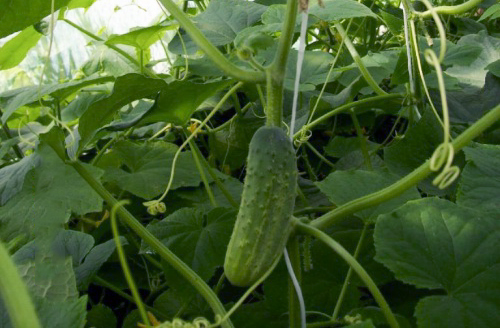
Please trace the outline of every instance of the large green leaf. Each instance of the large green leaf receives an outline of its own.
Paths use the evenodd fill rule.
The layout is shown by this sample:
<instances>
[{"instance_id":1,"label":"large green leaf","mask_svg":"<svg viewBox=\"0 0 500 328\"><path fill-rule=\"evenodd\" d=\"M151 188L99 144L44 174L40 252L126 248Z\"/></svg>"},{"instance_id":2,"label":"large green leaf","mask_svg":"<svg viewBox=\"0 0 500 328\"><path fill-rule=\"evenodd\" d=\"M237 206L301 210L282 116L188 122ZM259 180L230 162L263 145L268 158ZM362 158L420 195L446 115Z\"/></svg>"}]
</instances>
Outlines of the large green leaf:
<instances>
[{"instance_id":1,"label":"large green leaf","mask_svg":"<svg viewBox=\"0 0 500 328\"><path fill-rule=\"evenodd\" d=\"M212 317L212 313L206 302L196 291L190 295L184 295L178 291L172 288L170 288L159 296L154 302L154 308L155 308L168 318L172 318L176 317L178 312L182 310L184 318L194 318L204 316L208 318Z\"/></svg>"},{"instance_id":2,"label":"large green leaf","mask_svg":"<svg viewBox=\"0 0 500 328\"><path fill-rule=\"evenodd\" d=\"M51 13L51 1L39 0L0 0L0 22L2 22L0 28L0 38L2 38L25 28L38 22ZM54 0L54 9L56 10L68 4L71 0Z\"/></svg>"},{"instance_id":3,"label":"large green leaf","mask_svg":"<svg viewBox=\"0 0 500 328\"><path fill-rule=\"evenodd\" d=\"M140 67L135 62L131 62L130 60L103 43L97 43L98 45L95 50L91 53L89 58L82 67L82 71L87 75L90 75L98 73L104 73L115 77L119 77L126 74L135 73L139 73ZM132 50L128 53L135 59L136 55ZM128 48L123 50L127 53Z\"/></svg>"},{"instance_id":4,"label":"large green leaf","mask_svg":"<svg viewBox=\"0 0 500 328\"><path fill-rule=\"evenodd\" d=\"M178 256L182 260L198 273L202 279L207 280L212 276L216 267L223 265L227 245L230 238L236 215L236 211L231 209L221 208L216 208L207 212L203 212L193 208L184 208L175 212L159 222L152 223L147 227L149 231ZM148 246L144 246L143 251L150 250ZM170 274L176 274L172 268Z\"/></svg>"},{"instance_id":5,"label":"large green leaf","mask_svg":"<svg viewBox=\"0 0 500 328\"><path fill-rule=\"evenodd\" d=\"M107 97L93 103L80 118L79 133L81 138L80 143L81 150L92 138L98 129L111 122L119 109L135 100L153 96L168 85L163 79L149 78L139 74L132 73L121 76L116 79L112 93Z\"/></svg>"},{"instance_id":6,"label":"large green leaf","mask_svg":"<svg viewBox=\"0 0 500 328\"><path fill-rule=\"evenodd\" d=\"M16 66L22 62L29 50L37 44L42 35L35 30L31 25L6 43L0 48L0 70L8 69Z\"/></svg>"},{"instance_id":7,"label":"large green leaf","mask_svg":"<svg viewBox=\"0 0 500 328\"><path fill-rule=\"evenodd\" d=\"M434 151L442 141L442 128L431 110L427 110L418 123L408 130L402 139L395 140L391 146L384 148L384 159L389 169L396 174L403 176L411 172L431 157ZM442 191L432 185L431 179L427 179L419 184L419 187L428 193L440 195L447 191Z\"/></svg>"},{"instance_id":8,"label":"large green leaf","mask_svg":"<svg viewBox=\"0 0 500 328\"><path fill-rule=\"evenodd\" d=\"M193 113L206 99L214 95L216 92L233 83L233 81L229 80L199 84L186 80L184 81L176 81L172 82L165 88L161 92L156 100L155 106L141 119L141 124L156 122L161 121L181 125L185 125Z\"/></svg>"},{"instance_id":9,"label":"large green leaf","mask_svg":"<svg viewBox=\"0 0 500 328\"><path fill-rule=\"evenodd\" d=\"M106 97L106 94L103 93L79 92L75 99L70 102L62 111L61 118L63 122L70 122L79 118L88 108L91 104Z\"/></svg>"},{"instance_id":10,"label":"large green leaf","mask_svg":"<svg viewBox=\"0 0 500 328\"><path fill-rule=\"evenodd\" d=\"M69 219L71 212L80 215L90 212L101 210L102 200L98 195L80 176L71 166L65 164L49 146L42 143L37 151L41 158L41 164L35 169L29 171L25 178L22 190L10 199L4 206L0 207L0 236L9 240L8 236L25 235L30 236L41 229L58 228ZM97 177L100 173L95 169L91 170Z\"/></svg>"},{"instance_id":11,"label":"large green leaf","mask_svg":"<svg viewBox=\"0 0 500 328\"><path fill-rule=\"evenodd\" d=\"M71 255L73 267L78 266L86 255L94 245L94 240L92 236L82 232L70 230L61 230L54 238L51 242L49 250L54 253L51 255L56 255L61 258L65 258ZM38 238L28 243L19 249L13 256L14 261L21 264L29 260L34 261L36 260L36 256L41 251L46 251L43 247L46 240Z\"/></svg>"},{"instance_id":12,"label":"large green leaf","mask_svg":"<svg viewBox=\"0 0 500 328\"><path fill-rule=\"evenodd\" d=\"M40 86L32 86L5 92L0 94L0 101L6 101L5 109L1 118L5 123L12 113L20 107L29 104L39 101L40 97L49 94L54 97L58 98L62 100L73 93L80 89L90 85L104 83L111 81L115 78L111 77L105 77L91 76L84 79L59 84L59 83Z\"/></svg>"},{"instance_id":13,"label":"large green leaf","mask_svg":"<svg viewBox=\"0 0 500 328\"><path fill-rule=\"evenodd\" d=\"M104 179L109 182L112 182L124 190L145 199L150 199L162 193L165 189L169 180L174 156L178 148L175 144L166 143L161 141L138 144L130 141L122 141L115 144L112 150L103 158L101 167L105 168L106 172ZM174 179L171 186L172 190L181 187L191 187L198 186L202 180L199 174L191 152L185 151L179 155L176 165ZM127 169L118 168L123 166ZM208 173L205 173L208 179Z\"/></svg>"},{"instance_id":14,"label":"large green leaf","mask_svg":"<svg viewBox=\"0 0 500 328\"><path fill-rule=\"evenodd\" d=\"M325 153L333 157L340 158L345 156L352 152L360 149L361 147L359 138L353 137L348 138L340 136L335 136L324 148ZM376 150L379 145L371 141L367 140L367 148L370 152Z\"/></svg>"},{"instance_id":15,"label":"large green leaf","mask_svg":"<svg viewBox=\"0 0 500 328\"><path fill-rule=\"evenodd\" d=\"M335 171L322 181L317 183L320 190L327 195L331 202L339 206L350 201L382 189L397 181L400 177L388 172L378 171L367 171L358 170L354 171ZM416 188L412 188L392 199L376 206L359 212L356 215L365 220L374 220L378 215L389 212L395 208L403 204L409 200L421 198Z\"/></svg>"},{"instance_id":16,"label":"large green leaf","mask_svg":"<svg viewBox=\"0 0 500 328\"><path fill-rule=\"evenodd\" d=\"M377 17L369 8L362 4L353 0L328 0L324 2L324 7L317 4L312 5L309 11L309 14L313 15L325 21L336 21L349 18L360 17L368 17L366 16L377 18Z\"/></svg>"},{"instance_id":17,"label":"large green leaf","mask_svg":"<svg viewBox=\"0 0 500 328\"><path fill-rule=\"evenodd\" d=\"M116 248L116 244L113 239L111 239L94 247L90 250L81 264L75 267L75 272L76 282L79 290L86 290L91 280L101 267L109 258L112 255ZM121 238L122 246L127 244L124 238Z\"/></svg>"},{"instance_id":18,"label":"large green leaf","mask_svg":"<svg viewBox=\"0 0 500 328\"><path fill-rule=\"evenodd\" d=\"M489 64L486 68L487 70L497 77L499 77L500 79L500 59L496 61Z\"/></svg>"},{"instance_id":19,"label":"large green leaf","mask_svg":"<svg viewBox=\"0 0 500 328\"><path fill-rule=\"evenodd\" d=\"M399 280L423 288L435 289L444 294L423 298L417 306L416 313L419 327L433 328L452 327L495 327L500 320L500 254L497 250L500 246L500 222L497 217L466 208L445 200L434 198L427 198L407 203L391 213L379 217L375 232L376 259L393 271Z\"/></svg>"},{"instance_id":20,"label":"large green leaf","mask_svg":"<svg viewBox=\"0 0 500 328\"><path fill-rule=\"evenodd\" d=\"M474 61L466 65L456 64L446 70L447 74L460 80L461 83L466 83L479 88L483 87L487 71L484 69L491 63L500 59L500 53L498 50L500 47L500 39L489 35L484 31L480 31L479 33L467 35L461 38L457 43L458 46L463 46L465 45L478 47L482 49L482 52L476 57Z\"/></svg>"},{"instance_id":21,"label":"large green leaf","mask_svg":"<svg viewBox=\"0 0 500 328\"><path fill-rule=\"evenodd\" d=\"M73 300L79 297L76 286L76 282L72 266L72 259L69 257L65 259L49 257L45 257L26 262L18 265L19 271L25 283L33 296L37 297L44 298L48 301L61 302Z\"/></svg>"},{"instance_id":22,"label":"large green leaf","mask_svg":"<svg viewBox=\"0 0 500 328\"><path fill-rule=\"evenodd\" d=\"M109 37L105 44L120 44L132 46L142 50L147 50L151 45L160 40L163 36L166 30L174 28L174 25L170 26L155 25L150 27L140 28L135 29L127 33L119 35L114 35Z\"/></svg>"},{"instance_id":23,"label":"large green leaf","mask_svg":"<svg viewBox=\"0 0 500 328\"><path fill-rule=\"evenodd\" d=\"M65 252L70 251L79 254L78 245L87 244L83 248L88 248L88 238L93 239L89 236L83 238L86 234L82 233L63 231L54 239L54 250L60 254L55 254L38 242L44 243L48 240L38 240L25 246L14 254L20 274L29 290L42 326L59 328L74 327L83 327L85 323L87 296L79 297L72 265L74 258L69 256L64 258ZM2 322L2 307L0 303L0 321L4 328L12 327L10 322ZM82 238L87 239L87 242L82 242Z\"/></svg>"},{"instance_id":24,"label":"large green leaf","mask_svg":"<svg viewBox=\"0 0 500 328\"><path fill-rule=\"evenodd\" d=\"M18 162L4 167L0 170L0 206L5 204L9 199L19 192L22 188L26 174L40 163L40 157L36 154L32 154L32 155L25 157Z\"/></svg>"},{"instance_id":25,"label":"large green leaf","mask_svg":"<svg viewBox=\"0 0 500 328\"><path fill-rule=\"evenodd\" d=\"M175 191L175 196L187 201L179 204L181 206L201 208L211 208L212 206L211 201L203 185L197 188L181 189ZM226 190L231 196L236 204L240 203L241 196L243 188L243 183L239 180L230 176L225 176L220 172L216 171L222 184ZM215 182L209 184L218 206L225 207L229 207L234 206L227 199L225 194L221 190Z\"/></svg>"},{"instance_id":26,"label":"large green leaf","mask_svg":"<svg viewBox=\"0 0 500 328\"><path fill-rule=\"evenodd\" d=\"M492 20L496 19L500 17L500 4L496 4L490 7L486 10L484 12L479 19L479 21L487 19Z\"/></svg>"},{"instance_id":27,"label":"large green leaf","mask_svg":"<svg viewBox=\"0 0 500 328\"><path fill-rule=\"evenodd\" d=\"M457 192L457 204L476 209L488 210L498 213L500 212L500 145L483 145L479 144L475 147L468 147L464 149L467 161L468 162L462 173L458 191Z\"/></svg>"},{"instance_id":28,"label":"large green leaf","mask_svg":"<svg viewBox=\"0 0 500 328\"><path fill-rule=\"evenodd\" d=\"M486 74L483 88L472 87L470 86L461 88L459 91L453 91L447 92L447 99L449 110L450 120L453 122L471 124L476 121L500 102L500 78L497 77L491 74ZM441 107L441 99L439 93L431 91L431 96L437 109Z\"/></svg>"},{"instance_id":29,"label":"large green leaf","mask_svg":"<svg viewBox=\"0 0 500 328\"><path fill-rule=\"evenodd\" d=\"M87 324L93 327L98 328L102 328L117 327L117 319L113 311L108 307L102 304L99 304L92 306L91 310L87 314Z\"/></svg>"},{"instance_id":30,"label":"large green leaf","mask_svg":"<svg viewBox=\"0 0 500 328\"><path fill-rule=\"evenodd\" d=\"M210 2L206 10L194 18L193 21L211 43L217 46L225 45L232 42L238 33L245 28L254 24L259 20L266 7L253 2L233 0L215 0ZM177 54L184 54L183 47L179 36L177 35L169 44L169 50ZM182 30L181 35L188 54L195 52L198 48L188 35Z\"/></svg>"},{"instance_id":31,"label":"large green leaf","mask_svg":"<svg viewBox=\"0 0 500 328\"><path fill-rule=\"evenodd\" d=\"M230 124L216 132L213 137L209 139L211 148L216 159L218 159L223 165L231 169L235 169L241 167L245 162L248 152L248 147L251 139L256 130L263 124L262 119L255 117L250 117L238 117Z\"/></svg>"}]
</instances>

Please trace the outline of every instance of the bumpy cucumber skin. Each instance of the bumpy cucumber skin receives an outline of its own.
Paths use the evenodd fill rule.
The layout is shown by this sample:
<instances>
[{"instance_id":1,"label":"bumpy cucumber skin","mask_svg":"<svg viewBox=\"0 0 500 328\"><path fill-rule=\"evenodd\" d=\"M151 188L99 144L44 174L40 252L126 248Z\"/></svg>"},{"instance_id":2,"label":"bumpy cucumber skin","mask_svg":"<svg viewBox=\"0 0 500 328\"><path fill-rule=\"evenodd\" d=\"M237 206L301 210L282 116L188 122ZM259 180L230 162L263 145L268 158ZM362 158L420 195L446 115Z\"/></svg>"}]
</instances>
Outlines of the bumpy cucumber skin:
<instances>
[{"instance_id":1,"label":"bumpy cucumber skin","mask_svg":"<svg viewBox=\"0 0 500 328\"><path fill-rule=\"evenodd\" d=\"M226 254L224 268L226 277L233 285L243 287L250 286L265 273L282 253L293 226L292 215L296 196L297 174L296 158L292 143L283 130L277 127L264 126L257 130L250 143L246 174L241 202L237 218Z\"/></svg>"}]
</instances>

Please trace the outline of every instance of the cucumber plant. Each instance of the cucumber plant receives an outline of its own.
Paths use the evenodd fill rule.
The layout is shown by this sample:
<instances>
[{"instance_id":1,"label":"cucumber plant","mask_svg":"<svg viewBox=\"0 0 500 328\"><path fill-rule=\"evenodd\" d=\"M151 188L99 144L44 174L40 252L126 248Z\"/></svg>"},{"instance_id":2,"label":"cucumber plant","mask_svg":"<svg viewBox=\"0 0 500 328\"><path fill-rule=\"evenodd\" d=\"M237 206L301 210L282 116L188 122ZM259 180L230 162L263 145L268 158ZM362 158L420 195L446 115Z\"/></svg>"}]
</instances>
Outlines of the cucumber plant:
<instances>
[{"instance_id":1,"label":"cucumber plant","mask_svg":"<svg viewBox=\"0 0 500 328\"><path fill-rule=\"evenodd\" d=\"M0 169L0 246L7 270L0 282L0 322L2 327L22 327L28 323L43 327L437 327L496 327L500 321L499 246L500 142L499 7L494 1L374 1L230 0L158 1L153 8L160 21L116 36L78 21L77 12L85 16L104 1L55 0L37 3L20 0L1 13L0 38L0 85L8 87L0 93L1 124ZM76 74L55 63L57 40L62 26L86 37L91 54ZM23 60L34 46L47 44L39 69L27 69ZM163 51L152 60L156 45ZM16 297L9 280L20 290Z\"/></svg>"}]
</instances>

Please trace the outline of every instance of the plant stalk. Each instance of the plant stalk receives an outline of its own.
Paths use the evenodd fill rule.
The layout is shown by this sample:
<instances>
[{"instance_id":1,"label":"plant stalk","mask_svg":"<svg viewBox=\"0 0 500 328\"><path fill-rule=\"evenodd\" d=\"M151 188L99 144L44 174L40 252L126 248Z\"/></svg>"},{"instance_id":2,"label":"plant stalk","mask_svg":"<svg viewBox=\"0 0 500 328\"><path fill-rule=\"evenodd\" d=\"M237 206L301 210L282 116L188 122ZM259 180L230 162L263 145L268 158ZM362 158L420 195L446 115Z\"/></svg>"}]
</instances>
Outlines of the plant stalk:
<instances>
[{"instance_id":1,"label":"plant stalk","mask_svg":"<svg viewBox=\"0 0 500 328\"><path fill-rule=\"evenodd\" d=\"M325 233L318 229L313 227L309 224L305 224L301 222L297 222L297 230L312 236L323 242L348 263L350 267L354 270L365 284L377 302L391 328L399 328L399 325L392 312L388 304L375 283L366 271L352 255L341 245Z\"/></svg>"},{"instance_id":2,"label":"plant stalk","mask_svg":"<svg viewBox=\"0 0 500 328\"><path fill-rule=\"evenodd\" d=\"M391 185L378 191L351 201L331 211L312 221L310 225L319 229L323 229L335 223L344 218L362 210L372 207L389 200L399 195L429 176L432 172L430 168L430 160L427 161L403 178ZM500 104L495 107L456 138L452 143L455 152L459 151L500 119Z\"/></svg>"},{"instance_id":3,"label":"plant stalk","mask_svg":"<svg viewBox=\"0 0 500 328\"><path fill-rule=\"evenodd\" d=\"M432 16L432 11L433 11L438 14L457 15L464 13L474 8L485 0L470 0L459 5L451 6L440 6L436 7L432 10L428 10L424 12L412 12L416 15L425 18Z\"/></svg>"},{"instance_id":4,"label":"plant stalk","mask_svg":"<svg viewBox=\"0 0 500 328\"><path fill-rule=\"evenodd\" d=\"M289 328L301 328L301 316L300 305L295 287L293 282L290 276L288 278L288 297L289 319ZM297 237L292 237L287 246L288 254L293 271L298 282L300 285L301 279L301 268L300 249L298 239Z\"/></svg>"},{"instance_id":5,"label":"plant stalk","mask_svg":"<svg viewBox=\"0 0 500 328\"><path fill-rule=\"evenodd\" d=\"M120 205L117 209L117 213L123 222L127 225L155 251L164 260L168 263L186 279L204 298L210 306L216 315L225 316L226 312L225 308L209 286L205 282L202 278L197 275L193 270L164 245L131 214L127 209ZM104 200L110 207L117 206L119 203L103 185L93 177L91 173L78 161L68 162L80 175ZM225 328L233 328L232 324L229 320L221 324Z\"/></svg>"},{"instance_id":6,"label":"plant stalk","mask_svg":"<svg viewBox=\"0 0 500 328\"><path fill-rule=\"evenodd\" d=\"M283 87L287 61L289 56L293 38L298 7L298 0L288 0L286 8L285 19L282 29L282 33L278 44L278 48L274 59L271 65L266 70L267 92L267 101L266 112L267 120L266 124L270 126L281 126L283 113Z\"/></svg>"},{"instance_id":7,"label":"plant stalk","mask_svg":"<svg viewBox=\"0 0 500 328\"><path fill-rule=\"evenodd\" d=\"M265 81L265 76L263 72L250 71L242 69L231 62L210 42L184 12L171 0L159 0L169 12L179 23L181 27L185 29L188 34L196 44L214 63L221 70L227 75L241 81L253 83L261 83Z\"/></svg>"},{"instance_id":8,"label":"plant stalk","mask_svg":"<svg viewBox=\"0 0 500 328\"><path fill-rule=\"evenodd\" d=\"M387 95L387 92L381 89L375 81L372 76L367 69L362 61L362 60L346 32L340 23L336 22L333 24L343 39L344 43L361 73L363 77L370 87L379 95Z\"/></svg>"},{"instance_id":9,"label":"plant stalk","mask_svg":"<svg viewBox=\"0 0 500 328\"><path fill-rule=\"evenodd\" d=\"M379 102L386 102L392 100L403 99L405 95L396 93L389 94L381 95L363 99L345 104L325 114L320 117L309 123L304 125L301 129L294 134L294 138L298 138L304 131L311 130L312 128L333 116L347 111L355 108L367 106L372 106Z\"/></svg>"}]
</instances>

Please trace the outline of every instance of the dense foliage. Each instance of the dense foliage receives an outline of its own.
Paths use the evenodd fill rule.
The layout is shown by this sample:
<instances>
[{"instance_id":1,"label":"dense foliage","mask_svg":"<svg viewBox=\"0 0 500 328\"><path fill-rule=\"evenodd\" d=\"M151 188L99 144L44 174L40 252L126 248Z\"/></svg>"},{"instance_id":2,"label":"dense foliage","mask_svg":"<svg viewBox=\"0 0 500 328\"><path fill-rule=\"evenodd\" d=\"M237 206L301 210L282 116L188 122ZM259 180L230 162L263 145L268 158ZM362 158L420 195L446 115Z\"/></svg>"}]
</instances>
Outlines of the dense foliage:
<instances>
[{"instance_id":1,"label":"dense foliage","mask_svg":"<svg viewBox=\"0 0 500 328\"><path fill-rule=\"evenodd\" d=\"M223 327L321 327L353 327L492 328L500 325L500 4L493 1L326 0L320 3L294 0L230 0L158 1L158 13L164 15L157 25L133 29L121 35L96 35L70 20L67 13L91 7L96 0L0 0L0 38L9 37L0 49L0 71L17 67L43 36L51 37L55 24L65 24L82 33L96 48L76 74L45 63L36 83L18 88L13 78L8 89L0 91L0 327ZM252 135L263 125L279 127L291 134L297 158L298 182L293 216L276 235L273 246L290 233L285 254L251 287L233 287L222 272L226 251L238 213L246 172L246 160ZM246 219L273 211L273 202L290 199L289 188L263 189L269 179L264 175L253 178L253 201L245 203ZM268 230L264 246L257 237L245 242L255 242L252 257L271 244ZM165 50L162 60L151 60L151 46L161 44ZM296 112L292 111L295 81L298 87ZM296 81L297 61L302 62L300 79ZM259 169L274 164L269 155ZM299 36L305 36L305 50L302 54ZM280 170L273 166L267 170L277 177ZM263 235L258 229L250 237Z\"/></svg>"}]
</instances>

